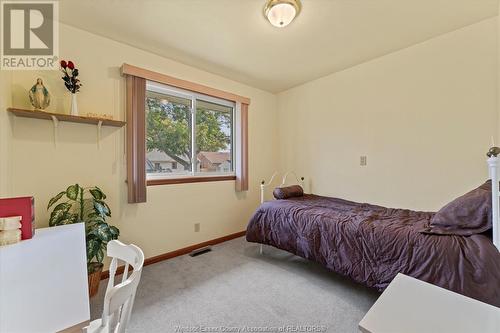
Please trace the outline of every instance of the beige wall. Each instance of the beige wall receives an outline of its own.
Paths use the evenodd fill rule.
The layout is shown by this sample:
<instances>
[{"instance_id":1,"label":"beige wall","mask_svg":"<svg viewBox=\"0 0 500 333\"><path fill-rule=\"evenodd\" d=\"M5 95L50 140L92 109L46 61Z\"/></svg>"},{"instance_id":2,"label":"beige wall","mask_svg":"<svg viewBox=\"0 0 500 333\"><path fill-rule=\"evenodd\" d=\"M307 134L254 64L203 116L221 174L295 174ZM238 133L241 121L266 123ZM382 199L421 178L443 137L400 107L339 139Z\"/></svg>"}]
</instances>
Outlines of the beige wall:
<instances>
[{"instance_id":1,"label":"beige wall","mask_svg":"<svg viewBox=\"0 0 500 333\"><path fill-rule=\"evenodd\" d=\"M12 104L12 94L11 85L12 71L0 71L0 197L7 196L10 191L11 187L10 174L9 174L11 163L11 159L10 155L11 149L11 131L9 119L12 117L5 112L1 112L3 111Z\"/></svg>"},{"instance_id":2,"label":"beige wall","mask_svg":"<svg viewBox=\"0 0 500 333\"><path fill-rule=\"evenodd\" d=\"M492 18L300 86L279 94L281 169L294 169L311 180L312 192L390 206L427 210L435 210L451 199L485 180L487 176L485 153L489 147L491 135L497 136L497 19ZM367 155L368 166L363 167L359 165L360 155Z\"/></svg>"},{"instance_id":3,"label":"beige wall","mask_svg":"<svg viewBox=\"0 0 500 333\"><path fill-rule=\"evenodd\" d=\"M116 119L124 119L124 83L119 74L119 66L125 62L249 97L253 100L250 112L250 192L242 194L235 193L233 182L222 182L148 187L148 203L127 205L125 181L124 129L103 127L101 149L96 145L96 127L88 125L64 123L60 124L58 145L54 146L52 125L49 121L15 118L3 112L6 105L29 107L27 92L38 76L43 77L53 97L51 111L68 112L70 100L63 86L58 72L0 72L0 150L0 195L35 195L36 201L37 227L46 227L48 215L45 208L50 197L71 183L101 186L108 195L113 214L112 222L121 229L123 241L136 243L143 248L148 257L235 232L243 230L250 215L258 204L258 183L277 169L293 169L308 178L315 193L392 206L432 210L486 178L485 152L490 144L490 135L497 135L497 38L498 32L496 19L490 19L291 89L277 96L65 25L61 25L61 57L77 62L84 86L78 96L80 112L113 114ZM359 155L368 155L368 166L359 167ZM201 222L201 232L195 234L193 224Z\"/></svg>"},{"instance_id":4,"label":"beige wall","mask_svg":"<svg viewBox=\"0 0 500 333\"><path fill-rule=\"evenodd\" d=\"M498 129L497 138L498 142L497 146L500 146L500 1L498 6L497 27L497 71L496 69L497 75L497 106L498 116L497 121Z\"/></svg>"},{"instance_id":5,"label":"beige wall","mask_svg":"<svg viewBox=\"0 0 500 333\"><path fill-rule=\"evenodd\" d=\"M243 230L251 214L259 202L259 180L273 171L277 166L277 104L275 95L142 51L138 49L61 24L61 58L73 60L81 72L82 88L77 98L81 115L88 112L113 114L116 119L124 119L124 80L119 74L119 68L124 62L231 92L251 98L249 117L250 190L246 193L235 193L233 181L192 184L148 187L148 202L144 204L127 204L125 180L126 176L124 149L125 130L103 126L101 148L96 145L96 126L60 122L58 146L54 147L52 123L48 121L11 117L7 123L13 134L8 145L11 147L10 162L15 167L8 171L8 177L12 183L12 189L4 194L13 195L34 195L36 199L36 227L47 227L46 205L50 197L74 182L86 185L98 185L107 193L113 215L112 222L120 228L122 241L135 243L143 248L147 257L152 256ZM52 104L48 110L69 113L70 99L63 86L59 72L49 72L15 71L12 77L13 103L15 107L29 107L28 91L38 75L43 78L52 95ZM194 223L201 223L200 233L194 233ZM2 101L2 124L7 119Z\"/></svg>"}]
</instances>

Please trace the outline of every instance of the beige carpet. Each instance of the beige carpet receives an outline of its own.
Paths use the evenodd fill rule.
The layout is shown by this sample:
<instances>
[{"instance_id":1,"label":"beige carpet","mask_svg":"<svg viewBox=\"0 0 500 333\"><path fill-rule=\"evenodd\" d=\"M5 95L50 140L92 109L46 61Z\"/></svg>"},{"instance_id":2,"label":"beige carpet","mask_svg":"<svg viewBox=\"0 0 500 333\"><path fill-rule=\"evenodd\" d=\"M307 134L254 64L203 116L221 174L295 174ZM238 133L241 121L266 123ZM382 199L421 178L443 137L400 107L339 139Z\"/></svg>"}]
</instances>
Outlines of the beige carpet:
<instances>
[{"instance_id":1,"label":"beige carpet","mask_svg":"<svg viewBox=\"0 0 500 333\"><path fill-rule=\"evenodd\" d=\"M213 247L213 251L196 257L183 256L145 267L139 287L128 332L294 332L295 328L307 332L358 332L358 323L380 294L356 284L329 271L318 265L274 248L266 247L264 255L259 255L258 245L246 242L243 237ZM99 294L91 300L91 318L101 317L102 303L107 281L102 281Z\"/></svg>"}]
</instances>

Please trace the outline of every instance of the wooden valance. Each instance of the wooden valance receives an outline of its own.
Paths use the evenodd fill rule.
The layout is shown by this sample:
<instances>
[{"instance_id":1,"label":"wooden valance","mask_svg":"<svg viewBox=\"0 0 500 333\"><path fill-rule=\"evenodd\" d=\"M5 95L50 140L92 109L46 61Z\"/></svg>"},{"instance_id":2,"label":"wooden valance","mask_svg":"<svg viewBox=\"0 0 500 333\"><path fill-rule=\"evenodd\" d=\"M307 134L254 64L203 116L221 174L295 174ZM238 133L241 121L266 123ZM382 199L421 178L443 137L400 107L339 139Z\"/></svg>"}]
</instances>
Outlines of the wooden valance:
<instances>
[{"instance_id":1,"label":"wooden valance","mask_svg":"<svg viewBox=\"0 0 500 333\"><path fill-rule=\"evenodd\" d=\"M250 103L250 99L242 96L192 82L180 79L170 76L138 67L124 63L121 70L123 75L129 75L144 78L144 79L161 83L175 87L215 97L249 105Z\"/></svg>"}]
</instances>

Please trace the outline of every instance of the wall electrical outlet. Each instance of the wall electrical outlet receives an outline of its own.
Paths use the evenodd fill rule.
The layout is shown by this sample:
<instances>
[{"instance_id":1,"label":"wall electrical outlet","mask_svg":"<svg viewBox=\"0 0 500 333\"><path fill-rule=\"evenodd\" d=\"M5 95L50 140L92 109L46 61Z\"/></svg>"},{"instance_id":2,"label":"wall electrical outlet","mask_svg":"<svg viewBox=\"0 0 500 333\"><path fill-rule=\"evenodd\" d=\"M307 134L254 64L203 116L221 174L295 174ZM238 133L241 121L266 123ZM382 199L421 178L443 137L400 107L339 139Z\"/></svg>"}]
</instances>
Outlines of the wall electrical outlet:
<instances>
[{"instance_id":1,"label":"wall electrical outlet","mask_svg":"<svg viewBox=\"0 0 500 333\"><path fill-rule=\"evenodd\" d=\"M196 232L200 232L200 223L195 223L194 226L194 231Z\"/></svg>"},{"instance_id":2,"label":"wall electrical outlet","mask_svg":"<svg viewBox=\"0 0 500 333\"><path fill-rule=\"evenodd\" d=\"M360 166L366 166L367 164L367 156L360 156Z\"/></svg>"}]
</instances>

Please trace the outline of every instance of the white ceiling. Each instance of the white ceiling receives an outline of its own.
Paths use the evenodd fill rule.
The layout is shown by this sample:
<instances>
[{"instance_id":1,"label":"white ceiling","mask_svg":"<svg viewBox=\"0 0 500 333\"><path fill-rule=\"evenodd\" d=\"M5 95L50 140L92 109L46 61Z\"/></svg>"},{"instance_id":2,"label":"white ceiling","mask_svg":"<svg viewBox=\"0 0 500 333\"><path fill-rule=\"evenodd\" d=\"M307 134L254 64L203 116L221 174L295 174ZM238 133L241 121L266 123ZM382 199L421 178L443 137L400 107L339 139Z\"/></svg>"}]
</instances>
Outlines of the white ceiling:
<instances>
[{"instance_id":1,"label":"white ceiling","mask_svg":"<svg viewBox=\"0 0 500 333\"><path fill-rule=\"evenodd\" d=\"M266 0L65 0L60 2L60 19L64 23L135 46L204 70L272 92L279 92L308 81L346 68L442 34L474 23L498 14L498 0L302 0L303 8L297 19L288 27L281 29L271 26L261 13Z\"/></svg>"}]
</instances>

